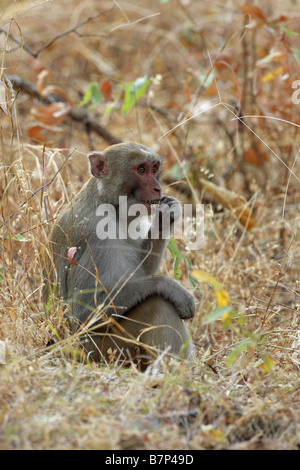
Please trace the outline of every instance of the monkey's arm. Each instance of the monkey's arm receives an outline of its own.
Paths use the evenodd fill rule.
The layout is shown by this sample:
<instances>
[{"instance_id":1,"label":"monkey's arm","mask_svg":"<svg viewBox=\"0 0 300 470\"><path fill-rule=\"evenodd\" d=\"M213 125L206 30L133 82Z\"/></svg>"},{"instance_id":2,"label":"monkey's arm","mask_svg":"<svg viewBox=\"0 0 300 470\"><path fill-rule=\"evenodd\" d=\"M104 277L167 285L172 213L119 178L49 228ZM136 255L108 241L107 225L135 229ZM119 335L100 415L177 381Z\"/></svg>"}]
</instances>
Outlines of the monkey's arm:
<instances>
[{"instance_id":1,"label":"monkey's arm","mask_svg":"<svg viewBox=\"0 0 300 470\"><path fill-rule=\"evenodd\" d=\"M180 318L184 319L193 318L195 311L195 306L194 299L191 293L175 280L164 275L157 276L149 276L142 278L129 280L125 285L120 288L119 286L110 288L105 287L105 291L99 286L97 294L97 305L103 305L103 312L108 315L126 316L126 312L138 305L146 299L155 295L159 295L166 300L171 302L177 311ZM90 301L93 293L83 291L77 293L68 301L72 306L72 315L82 322L91 315L92 310ZM105 278L100 282L105 286Z\"/></svg>"},{"instance_id":2,"label":"monkey's arm","mask_svg":"<svg viewBox=\"0 0 300 470\"><path fill-rule=\"evenodd\" d=\"M195 311L195 303L192 294L177 281L164 275L160 275L158 276L148 276L142 279L130 280L119 293L113 301L115 306L123 308L123 313L121 310L121 314L124 314L124 306L126 311L137 305L149 297L154 295L158 295L171 302L175 307L181 319L193 318ZM108 314L113 313L112 309Z\"/></svg>"}]
</instances>

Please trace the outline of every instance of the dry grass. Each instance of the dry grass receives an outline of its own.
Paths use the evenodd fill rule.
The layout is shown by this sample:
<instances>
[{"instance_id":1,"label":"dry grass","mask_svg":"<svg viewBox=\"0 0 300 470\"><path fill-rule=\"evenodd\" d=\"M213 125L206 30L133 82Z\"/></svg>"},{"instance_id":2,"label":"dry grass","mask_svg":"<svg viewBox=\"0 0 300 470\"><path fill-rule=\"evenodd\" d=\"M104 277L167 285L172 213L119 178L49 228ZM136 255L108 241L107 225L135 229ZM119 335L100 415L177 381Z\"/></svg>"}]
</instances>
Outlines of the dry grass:
<instances>
[{"instance_id":1,"label":"dry grass","mask_svg":"<svg viewBox=\"0 0 300 470\"><path fill-rule=\"evenodd\" d=\"M73 105L78 104L89 83L110 81L115 97L121 82L128 82L142 76L162 76L160 83L151 85L151 94L126 117L118 109L102 117L106 102L90 112L113 134L123 140L141 141L161 152L166 158L164 179L166 190L187 202L204 199L206 206L205 244L202 250L187 254L195 269L205 270L219 280L229 294L236 315L225 328L221 319L208 324L204 319L216 306L215 293L209 285L199 283L197 314L189 325L198 352L193 364L161 362L160 369L156 364L143 375L136 368L124 369L118 364L103 365L89 364L78 358L76 343L65 331L62 304L56 300L46 308L41 300L42 266L40 254L57 213L77 192L88 177L86 154L92 146L100 150L107 145L95 132L89 136L83 125L67 118L50 124L41 132L53 145L46 146L29 138L28 131L43 119L36 112L45 107L21 91L15 98L8 87L6 99L0 89L3 113L1 117L0 216L1 229L0 262L0 362L0 449L295 449L300 447L299 365L300 361L298 269L299 265L299 209L298 106L291 102L291 82L299 78L299 65L293 57L291 47L297 48L297 34L283 37L283 27L300 34L295 8L280 10L282 2L259 2L268 19L268 25L257 15L243 16L239 1L211 2L92 1L54 1L41 4L25 1L3 2L0 25L35 51L56 36L98 12L108 11L80 28L83 38L73 33L57 40L35 58L1 34L2 75L16 74L36 85L38 73L44 68L49 74L41 90L48 84L63 90ZM255 226L249 233L239 226L233 214L207 199L199 181L207 170L215 175L212 181L246 196L254 208ZM243 115L266 115L286 121L245 117L244 124L233 121L231 111L241 95ZM210 72L210 57L215 66L219 95L212 85L210 91L200 86L199 76ZM45 192L36 191L52 178L74 148L74 153ZM274 62L260 62L271 52L281 53ZM280 66L284 69L267 82L263 77ZM166 258L164 270L172 276L172 259ZM162 135L192 116L191 120L160 139ZM183 268L182 282L188 286L187 274ZM252 24L245 37L244 24ZM238 349L249 339L248 348ZM276 23L280 13L287 15ZM184 252L184 241L178 245ZM59 342L58 335L67 337Z\"/></svg>"}]
</instances>

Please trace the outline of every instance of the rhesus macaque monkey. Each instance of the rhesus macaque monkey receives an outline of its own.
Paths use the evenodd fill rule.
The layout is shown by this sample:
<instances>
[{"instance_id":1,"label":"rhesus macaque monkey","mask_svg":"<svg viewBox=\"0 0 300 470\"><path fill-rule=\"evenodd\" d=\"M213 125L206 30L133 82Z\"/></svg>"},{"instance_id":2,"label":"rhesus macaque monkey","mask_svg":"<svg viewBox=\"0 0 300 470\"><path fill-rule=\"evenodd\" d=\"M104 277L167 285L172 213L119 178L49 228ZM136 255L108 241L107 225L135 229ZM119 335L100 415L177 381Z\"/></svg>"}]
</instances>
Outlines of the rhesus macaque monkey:
<instances>
[{"instance_id":1,"label":"rhesus macaque monkey","mask_svg":"<svg viewBox=\"0 0 300 470\"><path fill-rule=\"evenodd\" d=\"M164 275L155 275L160 265L167 241L162 236L162 218L169 216L172 222L175 207L181 211L179 201L172 197L164 196L159 180L160 158L152 150L141 144L126 143L113 145L102 152L93 152L89 154L90 168L92 176L73 201L56 221L49 239L49 252L51 260L46 291L52 283L70 306L70 315L73 332L91 320L95 322L83 341L83 345L90 358L97 361L108 357L110 352L117 349L120 359L139 362L143 369L155 356L151 348L162 351L169 347L169 353L176 355L183 349L183 357L192 357L193 346L186 327L182 320L193 317L195 309L194 296L177 281ZM132 215L126 219L121 212L120 196L126 196L128 209L134 209L134 204L142 204L148 215L153 204L159 204L152 223L156 220L158 229L156 237L152 238L151 226L146 227L146 237L134 239L124 236L132 219ZM77 248L72 265L67 258L68 250L71 246ZM103 229L111 227L112 231Z\"/></svg>"}]
</instances>

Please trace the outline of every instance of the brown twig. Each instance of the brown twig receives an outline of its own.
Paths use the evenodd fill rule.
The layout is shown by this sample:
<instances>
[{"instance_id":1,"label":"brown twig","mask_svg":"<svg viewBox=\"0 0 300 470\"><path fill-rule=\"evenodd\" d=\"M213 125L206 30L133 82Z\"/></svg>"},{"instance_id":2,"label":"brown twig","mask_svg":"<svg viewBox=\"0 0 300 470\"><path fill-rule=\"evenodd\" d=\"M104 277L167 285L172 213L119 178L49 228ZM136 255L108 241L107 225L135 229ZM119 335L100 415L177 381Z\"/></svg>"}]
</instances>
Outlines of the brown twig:
<instances>
[{"instance_id":1,"label":"brown twig","mask_svg":"<svg viewBox=\"0 0 300 470\"><path fill-rule=\"evenodd\" d=\"M120 143L121 139L112 135L109 131L99 124L99 123L94 117L90 116L88 112L83 109L73 108L69 111L68 115L71 119L75 121L80 122L86 126L90 130L95 132L111 145L113 144ZM9 75L8 79L12 84L16 88L20 89L24 91L31 96L46 104L62 101L60 97L54 94L40 94L37 88L32 84L28 81L18 76L14 75Z\"/></svg>"},{"instance_id":2,"label":"brown twig","mask_svg":"<svg viewBox=\"0 0 300 470\"><path fill-rule=\"evenodd\" d=\"M115 5L109 9L95 15L91 16L79 23L75 26L59 34L50 40L38 49L34 51L28 46L24 44L12 34L6 30L0 27L0 33L4 34L8 37L25 51L36 59L39 55L39 54L50 46L55 42L63 37L73 33L80 37L89 36L104 36L97 34L83 34L78 31L79 28L93 20L103 15L103 14L111 12L115 9Z\"/></svg>"}]
</instances>

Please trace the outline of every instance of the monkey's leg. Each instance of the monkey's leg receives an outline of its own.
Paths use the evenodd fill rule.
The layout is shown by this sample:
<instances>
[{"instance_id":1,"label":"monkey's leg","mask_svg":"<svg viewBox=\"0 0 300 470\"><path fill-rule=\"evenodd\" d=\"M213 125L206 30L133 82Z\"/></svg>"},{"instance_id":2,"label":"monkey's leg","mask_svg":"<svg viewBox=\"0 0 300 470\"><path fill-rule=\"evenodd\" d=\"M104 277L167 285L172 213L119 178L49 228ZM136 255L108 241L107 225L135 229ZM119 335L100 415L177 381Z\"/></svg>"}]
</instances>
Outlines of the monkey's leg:
<instances>
[{"instance_id":1,"label":"monkey's leg","mask_svg":"<svg viewBox=\"0 0 300 470\"><path fill-rule=\"evenodd\" d=\"M193 345L186 326L179 316L176 310L172 304L158 296L154 296L149 298L130 311L125 318L119 321L120 327L115 326L108 331L99 329L99 333L91 335L83 345L88 355L92 360L99 361L102 359L108 359L112 351L116 351L115 357L123 361L135 362L140 364L142 370L144 370L150 362L154 360L161 351L167 350L169 355L178 356L180 352L184 358L193 358Z\"/></svg>"}]
</instances>

